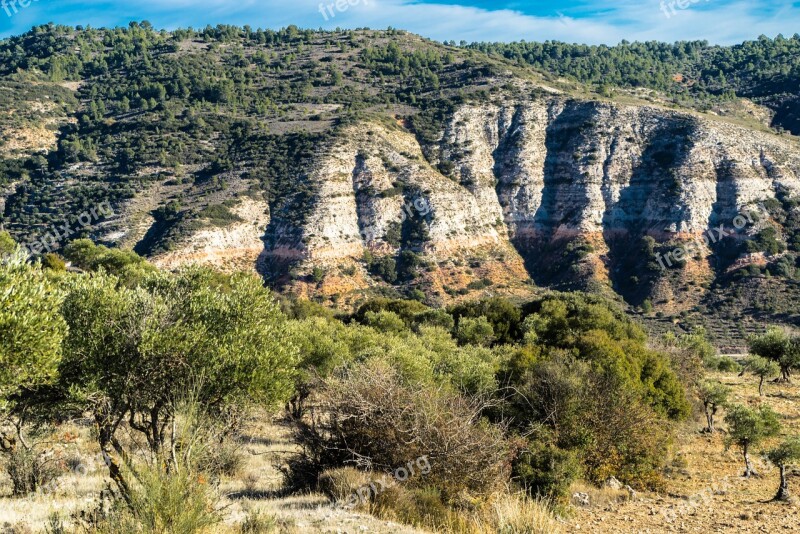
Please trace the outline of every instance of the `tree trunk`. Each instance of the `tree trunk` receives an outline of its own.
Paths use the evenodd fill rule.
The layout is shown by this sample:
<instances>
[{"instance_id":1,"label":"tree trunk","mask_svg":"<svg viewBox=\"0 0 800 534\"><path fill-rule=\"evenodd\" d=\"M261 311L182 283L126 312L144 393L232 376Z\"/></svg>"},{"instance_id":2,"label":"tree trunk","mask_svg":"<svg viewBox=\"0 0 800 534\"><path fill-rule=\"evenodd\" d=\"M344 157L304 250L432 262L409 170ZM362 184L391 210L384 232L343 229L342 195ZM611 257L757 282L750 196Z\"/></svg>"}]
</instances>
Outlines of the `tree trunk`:
<instances>
[{"instance_id":1,"label":"tree trunk","mask_svg":"<svg viewBox=\"0 0 800 534\"><path fill-rule=\"evenodd\" d=\"M759 395L762 396L763 396L763 386L765 377L763 375L760 377L759 388Z\"/></svg>"},{"instance_id":2,"label":"tree trunk","mask_svg":"<svg viewBox=\"0 0 800 534\"><path fill-rule=\"evenodd\" d=\"M125 478L121 469L120 458L125 462L124 452L119 444L114 438L115 431L121 419L115 422L109 414L110 410L106 406L100 405L95 408L94 415L98 430L98 441L103 459L109 470L109 476L116 485L121 497L130 509L133 505L131 495L130 487Z\"/></svg>"},{"instance_id":3,"label":"tree trunk","mask_svg":"<svg viewBox=\"0 0 800 534\"><path fill-rule=\"evenodd\" d=\"M749 478L753 476L758 476L758 474L753 468L749 456L749 448L746 444L743 448L743 454L745 462L746 468L743 476L746 478Z\"/></svg>"},{"instance_id":4,"label":"tree trunk","mask_svg":"<svg viewBox=\"0 0 800 534\"><path fill-rule=\"evenodd\" d=\"M714 419L712 411L706 405L705 410L705 412L707 420L707 427L706 431L709 433L713 433L714 431Z\"/></svg>"},{"instance_id":5,"label":"tree trunk","mask_svg":"<svg viewBox=\"0 0 800 534\"><path fill-rule=\"evenodd\" d=\"M779 501L788 501L790 497L788 486L788 481L786 475L786 465L779 465L780 473L780 486L774 500Z\"/></svg>"},{"instance_id":6,"label":"tree trunk","mask_svg":"<svg viewBox=\"0 0 800 534\"><path fill-rule=\"evenodd\" d=\"M129 507L132 506L130 487L125 479L121 469L120 463L112 445L111 429L101 427L99 430L99 444L103 458L109 470L109 476L116 485L122 498Z\"/></svg>"}]
</instances>

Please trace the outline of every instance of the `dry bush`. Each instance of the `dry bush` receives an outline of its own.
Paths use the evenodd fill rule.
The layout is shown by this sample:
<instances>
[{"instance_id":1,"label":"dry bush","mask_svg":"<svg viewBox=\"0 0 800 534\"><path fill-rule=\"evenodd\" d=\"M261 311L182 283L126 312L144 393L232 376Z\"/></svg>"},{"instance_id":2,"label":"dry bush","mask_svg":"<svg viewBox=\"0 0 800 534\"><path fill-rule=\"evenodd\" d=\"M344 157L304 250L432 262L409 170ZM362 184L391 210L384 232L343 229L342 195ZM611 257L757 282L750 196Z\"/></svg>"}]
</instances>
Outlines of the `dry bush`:
<instances>
[{"instance_id":1,"label":"dry bush","mask_svg":"<svg viewBox=\"0 0 800 534\"><path fill-rule=\"evenodd\" d=\"M344 503L361 488L370 484L370 480L369 474L351 467L345 467L343 468L333 469L324 471L319 477L318 484L318 490L336 503Z\"/></svg>"},{"instance_id":2,"label":"dry bush","mask_svg":"<svg viewBox=\"0 0 800 534\"><path fill-rule=\"evenodd\" d=\"M12 495L17 496L24 496L46 487L59 477L64 474L65 470L62 464L53 453L41 452L23 447L17 447L7 454L6 463L6 470L12 483Z\"/></svg>"},{"instance_id":3,"label":"dry bush","mask_svg":"<svg viewBox=\"0 0 800 534\"><path fill-rule=\"evenodd\" d=\"M488 405L480 400L467 398L443 388L404 382L397 371L383 363L374 361L367 365L359 366L342 375L319 383L314 395L314 404L309 418L297 422L297 440L304 448L303 454L291 463L287 481L296 488L313 487L324 470L350 466L381 473L391 472L427 456L431 471L424 475L417 473L404 483L410 486L432 486L441 491L447 500L464 491L477 495L491 494L509 479L511 454L502 428L485 423L480 417Z\"/></svg>"},{"instance_id":4,"label":"dry bush","mask_svg":"<svg viewBox=\"0 0 800 534\"><path fill-rule=\"evenodd\" d=\"M20 523L12 525L8 523L0 524L0 534L33 534L33 530L30 526L25 523Z\"/></svg>"},{"instance_id":5,"label":"dry bush","mask_svg":"<svg viewBox=\"0 0 800 534\"><path fill-rule=\"evenodd\" d=\"M592 481L598 483L614 476L638 489L657 489L663 486L661 468L671 444L671 424L657 416L655 412L639 400L636 392L616 385L614 380L606 377L595 381L589 394L596 400L590 403L587 417L592 433L593 445L583 451L587 478Z\"/></svg>"},{"instance_id":6,"label":"dry bush","mask_svg":"<svg viewBox=\"0 0 800 534\"><path fill-rule=\"evenodd\" d=\"M208 474L215 478L223 476L231 478L240 475L245 465L245 458L239 445L229 440L225 440L214 447L204 448L202 458L198 459L198 469Z\"/></svg>"},{"instance_id":7,"label":"dry bush","mask_svg":"<svg viewBox=\"0 0 800 534\"><path fill-rule=\"evenodd\" d=\"M251 511L239 527L239 534L270 534L278 531L279 528L278 523L274 517L264 514L262 514L257 511Z\"/></svg>"},{"instance_id":8,"label":"dry bush","mask_svg":"<svg viewBox=\"0 0 800 534\"><path fill-rule=\"evenodd\" d=\"M373 515L382 519L410 525L439 532L467 532L469 519L466 514L447 505L443 500L441 492L434 488L407 488L400 486L394 486L375 496L369 507L369 512Z\"/></svg>"},{"instance_id":9,"label":"dry bush","mask_svg":"<svg viewBox=\"0 0 800 534\"><path fill-rule=\"evenodd\" d=\"M617 489L607 486L601 487L582 481L578 481L573 483L570 489L570 494L578 493L582 493L589 496L589 501L592 507L604 509L612 505L628 501L631 499L631 495L626 489Z\"/></svg>"}]
</instances>

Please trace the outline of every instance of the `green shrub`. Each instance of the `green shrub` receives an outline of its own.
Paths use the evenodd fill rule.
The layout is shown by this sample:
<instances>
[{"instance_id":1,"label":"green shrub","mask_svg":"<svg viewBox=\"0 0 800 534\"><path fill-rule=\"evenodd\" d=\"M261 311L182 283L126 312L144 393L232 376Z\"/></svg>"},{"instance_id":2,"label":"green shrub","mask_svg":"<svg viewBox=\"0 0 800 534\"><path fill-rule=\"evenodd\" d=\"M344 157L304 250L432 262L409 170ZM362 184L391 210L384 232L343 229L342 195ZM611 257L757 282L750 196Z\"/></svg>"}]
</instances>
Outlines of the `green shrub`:
<instances>
[{"instance_id":1,"label":"green shrub","mask_svg":"<svg viewBox=\"0 0 800 534\"><path fill-rule=\"evenodd\" d=\"M222 519L221 514L217 511L218 499L204 475L191 470L174 471L169 473L157 466L145 465L138 469L138 484L132 488L129 506L117 505L108 516L100 520L95 526L96 532L111 534L124 533L163 534L199 534L215 532Z\"/></svg>"},{"instance_id":2,"label":"green shrub","mask_svg":"<svg viewBox=\"0 0 800 534\"><path fill-rule=\"evenodd\" d=\"M389 333L399 333L407 331L406 323L396 314L392 312L383 310L376 312L366 312L364 319L364 324L382 332Z\"/></svg>"},{"instance_id":3,"label":"green shrub","mask_svg":"<svg viewBox=\"0 0 800 534\"><path fill-rule=\"evenodd\" d=\"M12 398L19 393L23 387L31 389L51 384L56 375L62 352L62 342L68 327L58 310L65 295L40 268L27 264L21 251L16 251L13 255L0 261L0 412L12 406Z\"/></svg>"},{"instance_id":4,"label":"green shrub","mask_svg":"<svg viewBox=\"0 0 800 534\"><path fill-rule=\"evenodd\" d=\"M715 363L712 368L714 368L719 371L729 373L739 373L741 370L741 365L729 356L722 356L717 358Z\"/></svg>"},{"instance_id":5,"label":"green shrub","mask_svg":"<svg viewBox=\"0 0 800 534\"><path fill-rule=\"evenodd\" d=\"M541 495L556 498L563 498L568 496L571 484L581 476L583 468L579 454L574 450L567 450L559 448L555 443L555 437L545 430L542 436L538 436L529 440L514 462L513 475L514 479L531 495Z\"/></svg>"},{"instance_id":6,"label":"green shrub","mask_svg":"<svg viewBox=\"0 0 800 534\"><path fill-rule=\"evenodd\" d=\"M424 326L440 327L448 331L452 331L455 324L453 317L443 310L428 310L414 315L413 321L417 329Z\"/></svg>"},{"instance_id":7,"label":"green shrub","mask_svg":"<svg viewBox=\"0 0 800 534\"><path fill-rule=\"evenodd\" d=\"M522 434L538 424L553 435L543 443L549 443L557 449L541 451L541 444L529 443L528 449L564 462L563 473L572 474L570 454L577 459L584 476L597 483L613 475L634 486L657 487L660 483L659 469L666 455L670 433L668 419L682 419L690 413L690 406L667 357L644 346L644 335L630 325L615 323L608 310L596 305L550 300L525 321L528 343L537 343L528 352L518 351L505 361L500 378L514 388L508 413ZM529 479L529 489L555 495L566 486L556 467L552 473L523 454L514 465ZM597 330L600 325L610 327Z\"/></svg>"},{"instance_id":8,"label":"green shrub","mask_svg":"<svg viewBox=\"0 0 800 534\"><path fill-rule=\"evenodd\" d=\"M463 345L471 344L481 346L488 346L492 344L495 338L493 326L486 317L481 316L477 318L464 317L460 318L456 326L454 334L459 343Z\"/></svg>"},{"instance_id":9,"label":"green shrub","mask_svg":"<svg viewBox=\"0 0 800 534\"><path fill-rule=\"evenodd\" d=\"M66 263L61 257L56 254L48 253L43 256L41 260L42 264L42 268L45 269L60 272L66 271Z\"/></svg>"}]
</instances>

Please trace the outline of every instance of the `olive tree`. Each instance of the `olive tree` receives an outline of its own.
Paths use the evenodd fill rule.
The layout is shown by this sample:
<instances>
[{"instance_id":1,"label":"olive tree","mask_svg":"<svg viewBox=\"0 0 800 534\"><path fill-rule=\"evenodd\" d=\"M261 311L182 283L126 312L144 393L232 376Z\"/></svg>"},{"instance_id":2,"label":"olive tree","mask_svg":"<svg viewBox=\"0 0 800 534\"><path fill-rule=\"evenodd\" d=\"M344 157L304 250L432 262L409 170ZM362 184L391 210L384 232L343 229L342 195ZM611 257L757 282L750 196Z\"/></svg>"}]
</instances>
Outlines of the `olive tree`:
<instances>
[{"instance_id":1,"label":"olive tree","mask_svg":"<svg viewBox=\"0 0 800 534\"><path fill-rule=\"evenodd\" d=\"M71 289L63 305L63 314L69 326L61 368L61 386L73 401L78 401L91 410L98 427L98 441L111 476L124 498L129 499L130 491L121 466L132 469L129 453L116 436L120 427L125 426L144 436L154 459L165 452L174 415L171 408L179 396L193 388L198 401L208 413L223 418L232 410L248 402L274 403L285 399L292 390L296 351L285 335L285 320L276 302L257 278L246 275L235 275L228 279L208 270L192 268L176 274L152 273L133 289L123 286L116 277L103 274L81 278Z\"/></svg>"},{"instance_id":2,"label":"olive tree","mask_svg":"<svg viewBox=\"0 0 800 534\"><path fill-rule=\"evenodd\" d=\"M764 334L750 339L749 345L750 353L767 359L777 363L780 367L781 381L788 382L790 378L792 370L800 367L800 338L795 337L791 337L783 330L779 328L771 328Z\"/></svg>"},{"instance_id":3,"label":"olive tree","mask_svg":"<svg viewBox=\"0 0 800 534\"><path fill-rule=\"evenodd\" d=\"M729 408L724 420L728 426L728 435L726 439L726 446L735 445L741 449L745 463L745 471L743 476L747 478L758 475L753 468L750 460L749 453L753 447L770 437L777 435L781 427L777 414L768 406L761 406L757 409L750 408L742 405L734 405Z\"/></svg>"},{"instance_id":4,"label":"olive tree","mask_svg":"<svg viewBox=\"0 0 800 534\"><path fill-rule=\"evenodd\" d=\"M767 458L775 465L779 468L780 476L780 483L779 488L774 500L787 501L790 497L786 472L787 466L793 463L800 462L800 437L795 436L787 439L775 448L768 451Z\"/></svg>"},{"instance_id":5,"label":"olive tree","mask_svg":"<svg viewBox=\"0 0 800 534\"><path fill-rule=\"evenodd\" d=\"M699 398L703 405L707 423L706 432L711 433L715 432L715 423L714 418L719 409L727 402L729 391L722 383L707 381L700 385L699 394Z\"/></svg>"},{"instance_id":6,"label":"olive tree","mask_svg":"<svg viewBox=\"0 0 800 534\"><path fill-rule=\"evenodd\" d=\"M58 312L63 296L57 285L37 266L28 264L24 253L18 249L9 256L0 261L0 415L12 407L12 399L24 388L32 388L49 382L54 378L61 355L62 340L66 332L66 325Z\"/></svg>"},{"instance_id":7,"label":"olive tree","mask_svg":"<svg viewBox=\"0 0 800 534\"><path fill-rule=\"evenodd\" d=\"M778 363L756 355L752 355L746 360L743 372L742 373L748 372L748 371L759 378L759 395L763 397L763 386L765 380L778 375L781 371L780 367Z\"/></svg>"}]
</instances>

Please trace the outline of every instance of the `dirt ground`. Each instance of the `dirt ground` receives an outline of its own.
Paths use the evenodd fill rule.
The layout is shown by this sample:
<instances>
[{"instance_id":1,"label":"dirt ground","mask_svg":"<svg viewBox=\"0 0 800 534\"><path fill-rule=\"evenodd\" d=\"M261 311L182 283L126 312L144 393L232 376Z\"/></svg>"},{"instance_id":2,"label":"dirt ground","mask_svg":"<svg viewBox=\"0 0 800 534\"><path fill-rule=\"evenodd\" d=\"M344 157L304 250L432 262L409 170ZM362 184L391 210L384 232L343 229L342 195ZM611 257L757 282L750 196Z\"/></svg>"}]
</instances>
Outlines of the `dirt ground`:
<instances>
[{"instance_id":1,"label":"dirt ground","mask_svg":"<svg viewBox=\"0 0 800 534\"><path fill-rule=\"evenodd\" d=\"M575 507L566 524L567 532L630 533L694 532L714 533L745 532L800 532L800 498L788 503L770 502L778 489L778 471L759 455L759 451L769 447L768 442L751 456L761 476L747 480L741 477L744 467L741 455L734 447L726 451L724 441L724 410L717 417L719 432L712 436L699 432L704 427L700 420L680 432L674 446L675 456L666 476L666 491L659 494L644 492L629 500L595 503L585 507ZM732 389L730 401L755 406L765 402L781 415L784 435L800 433L800 387L796 384L766 384L764 397L759 398L756 378L749 376L739 377L732 373L714 377ZM796 497L800 497L800 468L790 471L789 485Z\"/></svg>"}]
</instances>

